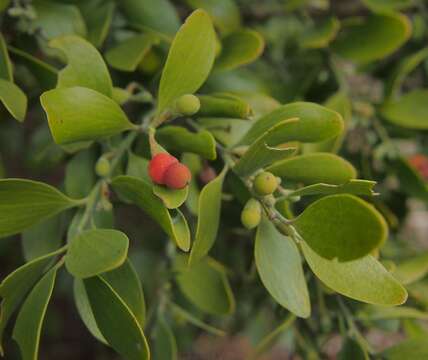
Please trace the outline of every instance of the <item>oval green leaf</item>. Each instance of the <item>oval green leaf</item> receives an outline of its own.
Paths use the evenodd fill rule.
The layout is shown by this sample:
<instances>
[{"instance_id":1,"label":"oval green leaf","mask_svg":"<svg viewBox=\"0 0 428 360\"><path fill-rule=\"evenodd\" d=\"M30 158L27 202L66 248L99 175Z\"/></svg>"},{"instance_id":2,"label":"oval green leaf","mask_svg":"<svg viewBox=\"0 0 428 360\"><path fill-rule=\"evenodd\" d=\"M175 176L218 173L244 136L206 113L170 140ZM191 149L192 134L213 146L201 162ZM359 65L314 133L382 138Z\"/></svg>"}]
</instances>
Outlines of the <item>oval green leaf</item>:
<instances>
[{"instance_id":1,"label":"oval green leaf","mask_svg":"<svg viewBox=\"0 0 428 360\"><path fill-rule=\"evenodd\" d=\"M374 196L378 194L373 191L373 187L377 184L375 181L355 179L352 179L347 182L343 184L339 185L335 185L327 184L320 183L307 186L299 189L292 192L288 195L289 197L296 196L327 195L341 194L346 193L356 195Z\"/></svg>"},{"instance_id":2,"label":"oval green leaf","mask_svg":"<svg viewBox=\"0 0 428 360\"><path fill-rule=\"evenodd\" d=\"M343 130L343 121L340 114L323 106L317 104L306 102L296 102L290 104L284 105L278 108L259 119L254 124L239 143L241 145L253 143L257 138L267 131L273 126L280 122L293 118L299 118L299 122L290 123L289 134L288 141L317 142L332 138L340 134Z\"/></svg>"},{"instance_id":3,"label":"oval green leaf","mask_svg":"<svg viewBox=\"0 0 428 360\"><path fill-rule=\"evenodd\" d=\"M394 52L406 42L411 33L411 27L409 19L405 15L394 13L390 14L374 14L370 15L365 18L355 18L353 22L343 26L342 30L337 39L333 44L333 50L343 57L354 61L358 63L366 63L384 58Z\"/></svg>"},{"instance_id":4,"label":"oval green leaf","mask_svg":"<svg viewBox=\"0 0 428 360\"><path fill-rule=\"evenodd\" d=\"M399 281L405 285L410 284L419 280L423 278L428 272L428 252L424 252L424 253L417 255L397 264L396 268L394 271L394 275Z\"/></svg>"},{"instance_id":5,"label":"oval green leaf","mask_svg":"<svg viewBox=\"0 0 428 360\"><path fill-rule=\"evenodd\" d=\"M387 225L385 221L378 211L372 206L359 198L352 195L344 194L338 194L325 197L313 203L303 211L294 223L300 235L313 250L323 257L328 259L332 259L336 258L340 261L348 261L364 257L376 249L380 247L387 237Z\"/></svg>"},{"instance_id":6,"label":"oval green leaf","mask_svg":"<svg viewBox=\"0 0 428 360\"><path fill-rule=\"evenodd\" d=\"M349 162L336 155L328 153L311 153L294 157L277 162L267 168L267 170L280 177L286 180L290 180L296 182L301 182L305 184L314 184L319 183L334 184L338 185L343 184L356 177L356 170Z\"/></svg>"},{"instance_id":7,"label":"oval green leaf","mask_svg":"<svg viewBox=\"0 0 428 360\"><path fill-rule=\"evenodd\" d=\"M65 55L67 59L67 66L58 73L58 77L57 88L64 88L80 86L92 89L105 95L111 98L113 86L111 78L106 65L102 57L96 48L89 42L77 36L63 36L65 37L56 38L49 43L50 47L61 50Z\"/></svg>"},{"instance_id":8,"label":"oval green leaf","mask_svg":"<svg viewBox=\"0 0 428 360\"><path fill-rule=\"evenodd\" d=\"M129 243L128 237L120 231L107 229L91 229L83 232L72 239L65 259L65 264L68 271L74 276L80 278L87 278L109 271L118 267L126 260Z\"/></svg>"},{"instance_id":9,"label":"oval green leaf","mask_svg":"<svg viewBox=\"0 0 428 360\"><path fill-rule=\"evenodd\" d=\"M1 201L0 212L0 238L18 233L45 219L50 217L68 208L78 205L78 201L70 199L53 187L44 183L29 180L19 179L2 179L0 182L0 197Z\"/></svg>"},{"instance_id":10,"label":"oval green leaf","mask_svg":"<svg viewBox=\"0 0 428 360\"><path fill-rule=\"evenodd\" d=\"M331 41L335 38L338 31L340 27L340 23L337 18L331 17L326 20L320 24L305 29L298 39L300 44L304 48L308 48L310 49L327 47Z\"/></svg>"},{"instance_id":11,"label":"oval green leaf","mask_svg":"<svg viewBox=\"0 0 428 360\"><path fill-rule=\"evenodd\" d=\"M169 236L175 241L178 247L184 251L188 251L190 248L190 232L186 221L182 213L177 208L174 218L159 198L153 194L152 184L144 180L129 176L119 176L112 180L112 186L117 193L128 202L134 203L143 210L159 224L166 233Z\"/></svg>"},{"instance_id":12,"label":"oval green leaf","mask_svg":"<svg viewBox=\"0 0 428 360\"><path fill-rule=\"evenodd\" d=\"M2 34L0 34L0 78L8 81L13 82L13 70L11 61L9 57L8 51L6 43Z\"/></svg>"},{"instance_id":13,"label":"oval green leaf","mask_svg":"<svg viewBox=\"0 0 428 360\"><path fill-rule=\"evenodd\" d=\"M221 52L215 62L215 70L230 70L255 61L262 53L264 49L264 40L258 32L248 29L240 29L222 38L222 47Z\"/></svg>"},{"instance_id":14,"label":"oval green leaf","mask_svg":"<svg viewBox=\"0 0 428 360\"><path fill-rule=\"evenodd\" d=\"M302 242L302 248L305 258L311 269L320 280L333 290L350 298L371 304L384 305L402 305L407 299L407 292L404 288L375 258L370 255L357 260L346 262L339 262L335 260L328 260L318 255L304 242Z\"/></svg>"},{"instance_id":15,"label":"oval green leaf","mask_svg":"<svg viewBox=\"0 0 428 360\"><path fill-rule=\"evenodd\" d=\"M153 192L156 196L160 198L164 204L168 209L175 209L179 207L186 201L188 195L189 189L189 185L182 189L170 189L164 186L158 185L153 185Z\"/></svg>"},{"instance_id":16,"label":"oval green leaf","mask_svg":"<svg viewBox=\"0 0 428 360\"><path fill-rule=\"evenodd\" d=\"M204 10L196 10L190 15L177 33L171 46L164 69L161 76L158 98L158 113L160 113L170 106L175 99L185 94L191 94L198 90L208 77L214 62L216 41L214 29L209 15ZM188 60L183 61L184 57Z\"/></svg>"},{"instance_id":17,"label":"oval green leaf","mask_svg":"<svg viewBox=\"0 0 428 360\"><path fill-rule=\"evenodd\" d=\"M424 89L417 89L406 94L395 100L391 100L384 104L381 109L381 113L385 119L394 124L405 128L419 130L428 130L428 90Z\"/></svg>"},{"instance_id":18,"label":"oval green leaf","mask_svg":"<svg viewBox=\"0 0 428 360\"><path fill-rule=\"evenodd\" d=\"M195 264L207 254L213 245L215 241L219 227L220 221L222 190L223 182L228 170L226 166L217 177L206 185L204 187L200 193L198 205L198 220L195 239L189 259L189 265Z\"/></svg>"},{"instance_id":19,"label":"oval green leaf","mask_svg":"<svg viewBox=\"0 0 428 360\"><path fill-rule=\"evenodd\" d=\"M91 89L82 87L74 87L70 88L61 88L48 91L42 94L40 98L41 104L47 115L50 128L56 144L64 144L81 141L95 140L112 136L129 129L133 128L134 124L130 123L127 117L118 104L108 97Z\"/></svg>"},{"instance_id":20,"label":"oval green leaf","mask_svg":"<svg viewBox=\"0 0 428 360\"><path fill-rule=\"evenodd\" d=\"M150 359L150 353L147 341L142 329L137 320L126 303L112 287L107 281L100 277L93 277L84 280L85 287L93 313L95 320L102 335L118 354L120 354L123 358L131 360L145 360Z\"/></svg>"},{"instance_id":21,"label":"oval green leaf","mask_svg":"<svg viewBox=\"0 0 428 360\"><path fill-rule=\"evenodd\" d=\"M269 220L263 219L258 228L255 243L255 261L259 275L264 286L275 300L277 302L297 316L305 318L309 317L311 309L308 291L303 271L301 257L298 249L293 240L280 234Z\"/></svg>"},{"instance_id":22,"label":"oval green leaf","mask_svg":"<svg viewBox=\"0 0 428 360\"><path fill-rule=\"evenodd\" d=\"M0 79L0 100L9 113L17 120L21 122L24 121L27 109L27 97L23 91L13 83L4 79Z\"/></svg>"}]
</instances>

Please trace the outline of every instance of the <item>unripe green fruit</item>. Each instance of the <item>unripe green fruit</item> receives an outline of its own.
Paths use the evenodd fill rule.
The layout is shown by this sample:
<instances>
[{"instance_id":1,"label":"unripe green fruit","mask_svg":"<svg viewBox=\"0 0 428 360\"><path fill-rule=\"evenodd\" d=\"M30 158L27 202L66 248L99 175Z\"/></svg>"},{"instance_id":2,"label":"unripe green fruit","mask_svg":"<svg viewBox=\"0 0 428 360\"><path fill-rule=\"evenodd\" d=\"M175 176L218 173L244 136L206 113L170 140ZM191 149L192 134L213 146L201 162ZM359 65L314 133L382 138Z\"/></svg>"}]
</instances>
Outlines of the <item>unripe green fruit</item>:
<instances>
[{"instance_id":1,"label":"unripe green fruit","mask_svg":"<svg viewBox=\"0 0 428 360\"><path fill-rule=\"evenodd\" d=\"M255 192L259 195L263 196L271 194L277 189L278 185L278 181L276 177L272 173L268 172L263 172L259 174L258 174L254 180L253 184L253 188Z\"/></svg>"},{"instance_id":2,"label":"unripe green fruit","mask_svg":"<svg viewBox=\"0 0 428 360\"><path fill-rule=\"evenodd\" d=\"M252 229L259 225L259 224L261 220L261 213L262 211L260 202L254 199L250 199L246 204L241 214L241 221L244 227L248 229Z\"/></svg>"},{"instance_id":3,"label":"unripe green fruit","mask_svg":"<svg viewBox=\"0 0 428 360\"><path fill-rule=\"evenodd\" d=\"M97 175L101 177L105 177L108 175L109 175L111 168L109 160L106 157L102 156L98 159L98 160L95 166L95 170Z\"/></svg>"},{"instance_id":4,"label":"unripe green fruit","mask_svg":"<svg viewBox=\"0 0 428 360\"><path fill-rule=\"evenodd\" d=\"M175 108L174 110L180 114L188 116L190 116L198 112L200 108L200 100L195 95L189 94L185 94L178 98L175 102Z\"/></svg>"}]
</instances>

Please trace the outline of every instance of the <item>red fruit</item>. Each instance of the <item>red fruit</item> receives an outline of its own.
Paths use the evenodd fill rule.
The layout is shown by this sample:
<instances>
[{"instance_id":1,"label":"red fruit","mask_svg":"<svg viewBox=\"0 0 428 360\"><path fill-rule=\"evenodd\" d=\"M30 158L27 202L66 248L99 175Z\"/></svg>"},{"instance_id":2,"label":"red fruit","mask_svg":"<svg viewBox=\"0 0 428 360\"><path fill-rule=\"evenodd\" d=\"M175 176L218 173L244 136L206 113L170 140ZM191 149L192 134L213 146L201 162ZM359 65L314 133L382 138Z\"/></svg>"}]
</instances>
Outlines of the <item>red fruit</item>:
<instances>
[{"instance_id":1,"label":"red fruit","mask_svg":"<svg viewBox=\"0 0 428 360\"><path fill-rule=\"evenodd\" d=\"M148 169L149 175L153 182L157 184L165 184L164 179L165 173L168 168L172 165L178 163L178 159L167 153L157 153L151 160L149 164Z\"/></svg>"},{"instance_id":2,"label":"red fruit","mask_svg":"<svg viewBox=\"0 0 428 360\"><path fill-rule=\"evenodd\" d=\"M414 167L425 180L428 180L428 157L424 155L420 154L415 154L417 155L414 155L408 159L409 163Z\"/></svg>"},{"instance_id":3,"label":"red fruit","mask_svg":"<svg viewBox=\"0 0 428 360\"><path fill-rule=\"evenodd\" d=\"M163 181L166 186L173 189L181 189L185 187L189 183L191 179L191 173L187 166L180 163L176 163L169 166L164 175Z\"/></svg>"}]
</instances>

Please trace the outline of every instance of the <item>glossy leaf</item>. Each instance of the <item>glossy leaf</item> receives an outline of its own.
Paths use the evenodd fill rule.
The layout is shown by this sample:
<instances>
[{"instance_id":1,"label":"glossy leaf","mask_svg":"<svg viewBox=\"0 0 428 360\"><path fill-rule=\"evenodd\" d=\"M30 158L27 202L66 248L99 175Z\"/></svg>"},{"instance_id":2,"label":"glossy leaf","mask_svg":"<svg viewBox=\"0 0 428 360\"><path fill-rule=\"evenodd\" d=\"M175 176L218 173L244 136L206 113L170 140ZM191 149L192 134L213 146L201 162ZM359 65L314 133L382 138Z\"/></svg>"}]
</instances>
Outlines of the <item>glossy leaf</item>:
<instances>
[{"instance_id":1,"label":"glossy leaf","mask_svg":"<svg viewBox=\"0 0 428 360\"><path fill-rule=\"evenodd\" d=\"M356 195L374 196L379 195L372 190L376 184L376 182L368 180L352 179L347 182L343 184L339 185L335 185L320 183L307 186L296 190L290 193L289 196L299 196L322 195L346 194L345 193Z\"/></svg>"},{"instance_id":2,"label":"glossy leaf","mask_svg":"<svg viewBox=\"0 0 428 360\"><path fill-rule=\"evenodd\" d=\"M50 217L68 208L78 205L78 202L67 197L56 189L44 183L29 180L19 179L2 179L0 182L0 196L1 200L0 213L0 238L18 233L45 219Z\"/></svg>"},{"instance_id":3,"label":"glossy leaf","mask_svg":"<svg viewBox=\"0 0 428 360\"><path fill-rule=\"evenodd\" d=\"M64 249L62 249L33 260L20 267L6 277L0 284L0 296L2 299L0 310L1 310L0 325L0 354L3 354L3 349L1 344L4 330L10 318L21 303L25 296L43 274L44 271L51 262L54 257L64 251Z\"/></svg>"},{"instance_id":4,"label":"glossy leaf","mask_svg":"<svg viewBox=\"0 0 428 360\"><path fill-rule=\"evenodd\" d=\"M51 0L38 0L32 4L34 7L38 17L33 22L34 26L40 28L45 38L50 39L65 35L79 35L84 37L86 34L86 26L82 16L79 10L75 5L59 3Z\"/></svg>"},{"instance_id":5,"label":"glossy leaf","mask_svg":"<svg viewBox=\"0 0 428 360\"><path fill-rule=\"evenodd\" d=\"M128 237L120 231L107 229L91 229L83 232L72 239L65 259L65 264L68 271L74 276L80 278L87 278L109 271L118 267L126 260L129 243Z\"/></svg>"},{"instance_id":6,"label":"glossy leaf","mask_svg":"<svg viewBox=\"0 0 428 360\"><path fill-rule=\"evenodd\" d=\"M203 157L210 160L215 160L217 156L216 149L216 142L210 132L204 130L194 133L180 126L166 126L156 131L156 138L166 149L179 152L189 152L201 155Z\"/></svg>"},{"instance_id":7,"label":"glossy leaf","mask_svg":"<svg viewBox=\"0 0 428 360\"><path fill-rule=\"evenodd\" d=\"M186 221L182 213L177 210L175 216L173 217L158 197L153 194L152 185L144 180L128 176L120 176L113 179L112 184L113 188L118 194L129 202L134 203L142 209L159 224L166 233L169 236L175 241L178 247L184 251L188 251L190 248L190 232Z\"/></svg>"},{"instance_id":8,"label":"glossy leaf","mask_svg":"<svg viewBox=\"0 0 428 360\"><path fill-rule=\"evenodd\" d=\"M399 305L404 303L407 298L407 292L400 284L375 258L370 255L357 260L346 262L339 262L336 260L328 260L318 255L304 242L302 242L302 248L305 258L311 269L320 280L331 289L350 298L371 304L384 305Z\"/></svg>"},{"instance_id":9,"label":"glossy leaf","mask_svg":"<svg viewBox=\"0 0 428 360\"><path fill-rule=\"evenodd\" d=\"M258 32L248 29L241 29L231 33L222 39L222 47L221 52L215 62L215 70L230 70L235 68L255 61L262 53L264 49L264 40Z\"/></svg>"},{"instance_id":10,"label":"glossy leaf","mask_svg":"<svg viewBox=\"0 0 428 360\"><path fill-rule=\"evenodd\" d=\"M394 271L394 275L399 281L405 285L410 284L419 280L423 278L428 272L428 252L424 252L408 259L400 263L398 263L396 268Z\"/></svg>"},{"instance_id":11,"label":"glossy leaf","mask_svg":"<svg viewBox=\"0 0 428 360\"><path fill-rule=\"evenodd\" d=\"M413 338L407 339L393 346L388 348L381 353L383 357L388 360L416 359L424 359L428 357L428 345L426 340L426 336L420 336Z\"/></svg>"},{"instance_id":12,"label":"glossy leaf","mask_svg":"<svg viewBox=\"0 0 428 360\"><path fill-rule=\"evenodd\" d=\"M418 89L419 90L414 90L406 94L395 100L389 101L382 106L381 113L385 119L394 124L405 128L419 130L428 130L428 90Z\"/></svg>"},{"instance_id":13,"label":"glossy leaf","mask_svg":"<svg viewBox=\"0 0 428 360\"><path fill-rule=\"evenodd\" d=\"M58 214L29 228L22 233L22 244L24 256L27 261L30 261L50 253L60 248L61 244L63 231L62 214Z\"/></svg>"},{"instance_id":14,"label":"glossy leaf","mask_svg":"<svg viewBox=\"0 0 428 360\"><path fill-rule=\"evenodd\" d=\"M216 239L220 223L220 219L222 191L223 182L228 170L226 166L217 177L204 186L199 196L198 209L198 220L195 238L191 251L189 259L189 266L195 264L206 255L212 247Z\"/></svg>"},{"instance_id":15,"label":"glossy leaf","mask_svg":"<svg viewBox=\"0 0 428 360\"><path fill-rule=\"evenodd\" d=\"M27 97L23 91L13 83L0 78L0 100L9 113L17 120L21 122L24 121L27 109Z\"/></svg>"},{"instance_id":16,"label":"glossy leaf","mask_svg":"<svg viewBox=\"0 0 428 360\"><path fill-rule=\"evenodd\" d=\"M38 358L39 346L40 339L43 322L49 301L52 294L58 268L55 266L45 274L41 280L34 287L23 304L16 320L13 332L13 337L19 345L23 360L32 360Z\"/></svg>"},{"instance_id":17,"label":"glossy leaf","mask_svg":"<svg viewBox=\"0 0 428 360\"><path fill-rule=\"evenodd\" d=\"M238 6L236 5L234 0L186 0L189 6L191 6L195 10L199 8L203 9L210 14L216 27L217 27L222 34L227 34L239 28L241 24L241 18Z\"/></svg>"},{"instance_id":18,"label":"glossy leaf","mask_svg":"<svg viewBox=\"0 0 428 360\"><path fill-rule=\"evenodd\" d=\"M129 129L133 127L122 110L116 102L104 95L91 89L82 87L73 87L71 88L62 88L48 91L42 94L40 98L42 106L47 115L52 134L56 143L60 144L64 144L81 141L94 140L112 136Z\"/></svg>"},{"instance_id":19,"label":"glossy leaf","mask_svg":"<svg viewBox=\"0 0 428 360\"><path fill-rule=\"evenodd\" d=\"M0 78L5 80L8 81L13 82L13 70L11 61L9 57L7 46L4 38L2 34L0 34Z\"/></svg>"},{"instance_id":20,"label":"glossy leaf","mask_svg":"<svg viewBox=\"0 0 428 360\"><path fill-rule=\"evenodd\" d=\"M358 63L366 63L384 58L394 52L406 42L411 33L411 27L409 19L405 16L401 14L391 13L393 14L372 14L365 18L356 18L355 21L343 27L337 39L333 44L333 50L343 57L354 61Z\"/></svg>"},{"instance_id":21,"label":"glossy leaf","mask_svg":"<svg viewBox=\"0 0 428 360\"><path fill-rule=\"evenodd\" d=\"M115 47L108 50L105 55L106 61L114 68L124 71L135 71L145 55L149 52L153 45L159 43L159 39L151 34L141 34L129 38L120 43Z\"/></svg>"},{"instance_id":22,"label":"glossy leaf","mask_svg":"<svg viewBox=\"0 0 428 360\"><path fill-rule=\"evenodd\" d=\"M257 170L278 161L292 156L296 153L297 149L296 147L288 146L277 146L287 142L289 138L289 128L299 121L298 119L290 119L281 122L271 128L258 138L248 149L235 165L233 169L239 176L249 176Z\"/></svg>"},{"instance_id":23,"label":"glossy leaf","mask_svg":"<svg viewBox=\"0 0 428 360\"><path fill-rule=\"evenodd\" d=\"M169 209L175 209L179 207L186 201L188 194L188 186L182 189L170 189L164 186L158 185L153 185L153 193L162 200L163 204Z\"/></svg>"},{"instance_id":24,"label":"glossy leaf","mask_svg":"<svg viewBox=\"0 0 428 360\"><path fill-rule=\"evenodd\" d=\"M290 180L296 182L301 182L305 184L314 184L319 183L334 184L338 185L343 184L356 177L356 170L349 162L336 155L328 153L312 153L297 156L277 162L267 168L267 170L280 177L286 180Z\"/></svg>"},{"instance_id":25,"label":"glossy leaf","mask_svg":"<svg viewBox=\"0 0 428 360\"><path fill-rule=\"evenodd\" d=\"M142 329L134 315L124 301L113 288L109 285L107 281L100 277L93 277L85 280L85 286L93 313L97 324L102 334L107 341L113 348L117 352L124 358L131 360L142 360L150 358L150 354L148 344Z\"/></svg>"},{"instance_id":26,"label":"glossy leaf","mask_svg":"<svg viewBox=\"0 0 428 360\"><path fill-rule=\"evenodd\" d=\"M175 265L178 272L176 277L179 288L189 301L205 312L215 315L226 315L234 312L235 308L235 300L227 278L225 273L221 266L212 259L208 258L203 259L190 267L187 265L186 256L181 256Z\"/></svg>"},{"instance_id":27,"label":"glossy leaf","mask_svg":"<svg viewBox=\"0 0 428 360\"><path fill-rule=\"evenodd\" d=\"M303 213L295 220L295 225L300 235L310 247L320 255L328 259L332 259L336 258L340 261L348 261L364 257L381 246L387 237L387 224L379 212L372 206L359 198L352 195L344 194L338 194L325 197L313 203L303 211Z\"/></svg>"},{"instance_id":28,"label":"glossy leaf","mask_svg":"<svg viewBox=\"0 0 428 360\"><path fill-rule=\"evenodd\" d=\"M264 218L258 228L255 243L255 260L258 272L262 282L275 301L296 315L305 318L309 317L311 309L308 291L304 275L299 251L293 240L280 234L272 223Z\"/></svg>"},{"instance_id":29,"label":"glossy leaf","mask_svg":"<svg viewBox=\"0 0 428 360\"><path fill-rule=\"evenodd\" d=\"M65 55L67 59L67 66L58 73L58 79L57 88L66 88L79 86L89 88L110 97L112 96L112 81L106 65L102 57L96 48L91 44L82 38L75 36L64 36L53 40L49 43L50 47L61 50Z\"/></svg>"},{"instance_id":30,"label":"glossy leaf","mask_svg":"<svg viewBox=\"0 0 428 360\"><path fill-rule=\"evenodd\" d=\"M241 145L246 144L250 144L273 126L285 120L298 117L300 121L290 124L288 141L317 142L335 137L343 131L343 121L341 116L336 112L316 104L307 102L295 102L280 107L264 116L257 121L245 135L240 142Z\"/></svg>"},{"instance_id":31,"label":"glossy leaf","mask_svg":"<svg viewBox=\"0 0 428 360\"><path fill-rule=\"evenodd\" d=\"M140 26L140 27L145 28L171 36L177 31L180 25L180 20L176 11L169 0L146 0L142 1L138 0L121 0L119 4L130 21L130 22Z\"/></svg>"},{"instance_id":32,"label":"glossy leaf","mask_svg":"<svg viewBox=\"0 0 428 360\"><path fill-rule=\"evenodd\" d=\"M215 33L209 16L204 10L196 10L190 15L177 33L171 46L165 66L163 70L160 82L158 98L158 113L160 113L170 106L175 99L185 94L191 94L198 90L207 78L213 65L215 54ZM188 60L183 62L183 57Z\"/></svg>"},{"instance_id":33,"label":"glossy leaf","mask_svg":"<svg viewBox=\"0 0 428 360\"><path fill-rule=\"evenodd\" d=\"M328 46L331 41L335 38L338 31L340 27L340 23L337 18L331 17L321 23L306 29L299 38L300 45L304 48L323 48Z\"/></svg>"}]
</instances>

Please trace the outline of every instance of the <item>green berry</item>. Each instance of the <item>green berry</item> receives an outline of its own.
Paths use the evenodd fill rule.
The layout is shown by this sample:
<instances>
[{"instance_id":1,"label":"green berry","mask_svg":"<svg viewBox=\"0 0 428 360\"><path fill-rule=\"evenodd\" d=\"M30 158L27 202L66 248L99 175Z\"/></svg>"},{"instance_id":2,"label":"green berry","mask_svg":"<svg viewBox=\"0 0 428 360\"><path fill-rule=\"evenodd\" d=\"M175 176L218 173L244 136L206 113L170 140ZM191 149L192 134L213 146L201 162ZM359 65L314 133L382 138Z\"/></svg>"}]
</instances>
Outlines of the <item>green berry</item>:
<instances>
[{"instance_id":1,"label":"green berry","mask_svg":"<svg viewBox=\"0 0 428 360\"><path fill-rule=\"evenodd\" d=\"M256 227L260 223L261 219L261 213L262 211L260 202L254 199L250 199L246 204L241 214L241 221L244 227L248 229L252 229Z\"/></svg>"},{"instance_id":2,"label":"green berry","mask_svg":"<svg viewBox=\"0 0 428 360\"><path fill-rule=\"evenodd\" d=\"M109 175L111 168L109 160L106 157L102 156L98 159L98 160L95 166L95 170L97 175L101 177L105 177L108 175Z\"/></svg>"},{"instance_id":3,"label":"green berry","mask_svg":"<svg viewBox=\"0 0 428 360\"><path fill-rule=\"evenodd\" d=\"M179 114L183 115L190 116L198 112L200 108L200 102L199 98L194 95L190 94L186 94L178 98L175 102L175 109Z\"/></svg>"},{"instance_id":4,"label":"green berry","mask_svg":"<svg viewBox=\"0 0 428 360\"><path fill-rule=\"evenodd\" d=\"M272 173L268 172L262 172L255 177L253 184L253 188L255 192L259 195L263 196L271 194L277 189L278 185L278 181L276 177Z\"/></svg>"}]
</instances>

